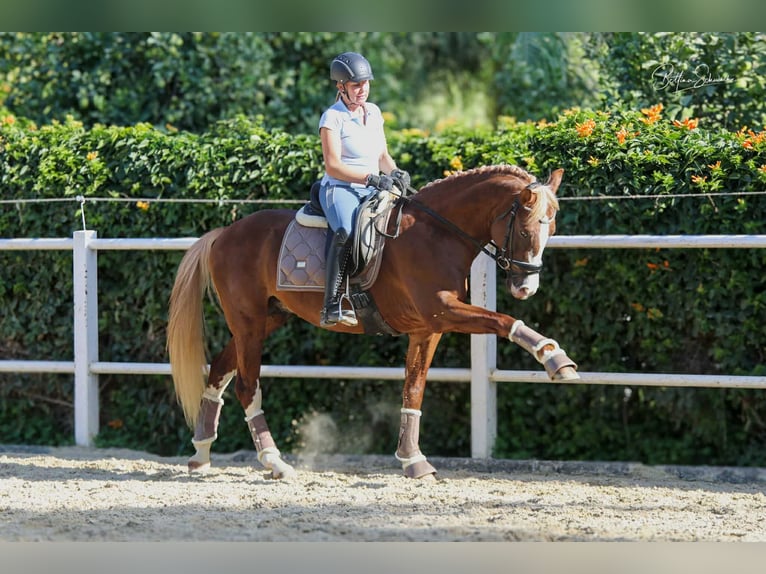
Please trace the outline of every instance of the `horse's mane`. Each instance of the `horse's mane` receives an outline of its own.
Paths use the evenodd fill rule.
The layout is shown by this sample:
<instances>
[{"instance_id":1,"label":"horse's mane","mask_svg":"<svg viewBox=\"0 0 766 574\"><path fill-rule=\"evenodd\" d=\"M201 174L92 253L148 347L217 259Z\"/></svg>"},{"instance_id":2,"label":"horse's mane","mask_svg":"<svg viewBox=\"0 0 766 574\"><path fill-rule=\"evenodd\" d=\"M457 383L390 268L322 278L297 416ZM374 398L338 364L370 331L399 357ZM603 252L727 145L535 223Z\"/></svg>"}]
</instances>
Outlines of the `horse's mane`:
<instances>
[{"instance_id":1,"label":"horse's mane","mask_svg":"<svg viewBox=\"0 0 766 574\"><path fill-rule=\"evenodd\" d=\"M479 167L465 171L460 171L443 178L432 181L421 188L420 192L427 191L458 180L495 175L505 175L512 176L525 181L527 185L537 181L536 177L517 165L500 164ZM559 210L559 204L555 194L549 187L543 184L539 184L531 189L541 201L536 201L531 208L530 217L540 221L545 218L549 204L553 205L555 209Z\"/></svg>"}]
</instances>

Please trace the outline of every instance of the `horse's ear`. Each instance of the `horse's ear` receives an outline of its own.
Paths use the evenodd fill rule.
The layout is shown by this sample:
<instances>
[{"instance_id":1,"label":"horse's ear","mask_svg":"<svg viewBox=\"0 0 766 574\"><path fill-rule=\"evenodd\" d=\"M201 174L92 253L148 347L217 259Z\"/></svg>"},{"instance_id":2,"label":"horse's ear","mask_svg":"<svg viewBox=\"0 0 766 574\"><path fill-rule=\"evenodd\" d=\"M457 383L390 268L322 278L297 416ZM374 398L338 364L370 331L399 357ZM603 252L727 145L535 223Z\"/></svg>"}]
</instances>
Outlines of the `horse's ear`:
<instances>
[{"instance_id":1,"label":"horse's ear","mask_svg":"<svg viewBox=\"0 0 766 574\"><path fill-rule=\"evenodd\" d=\"M546 184L555 194L561 182L564 171L563 167L553 171L550 176Z\"/></svg>"}]
</instances>

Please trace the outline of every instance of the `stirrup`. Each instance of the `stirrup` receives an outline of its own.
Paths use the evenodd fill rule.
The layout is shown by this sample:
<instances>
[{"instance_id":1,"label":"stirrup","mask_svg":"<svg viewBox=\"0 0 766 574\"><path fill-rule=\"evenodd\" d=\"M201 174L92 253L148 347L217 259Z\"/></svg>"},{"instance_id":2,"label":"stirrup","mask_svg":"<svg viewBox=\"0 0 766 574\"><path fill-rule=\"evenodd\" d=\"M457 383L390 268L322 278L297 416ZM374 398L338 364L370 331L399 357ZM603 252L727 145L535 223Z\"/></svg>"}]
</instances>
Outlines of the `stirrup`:
<instances>
[{"instance_id":1,"label":"stirrup","mask_svg":"<svg viewBox=\"0 0 766 574\"><path fill-rule=\"evenodd\" d=\"M350 310L341 308L342 303L342 299L323 308L320 314L320 326L324 327L328 327L340 324L353 327L357 325L358 321L355 313L353 309Z\"/></svg>"}]
</instances>

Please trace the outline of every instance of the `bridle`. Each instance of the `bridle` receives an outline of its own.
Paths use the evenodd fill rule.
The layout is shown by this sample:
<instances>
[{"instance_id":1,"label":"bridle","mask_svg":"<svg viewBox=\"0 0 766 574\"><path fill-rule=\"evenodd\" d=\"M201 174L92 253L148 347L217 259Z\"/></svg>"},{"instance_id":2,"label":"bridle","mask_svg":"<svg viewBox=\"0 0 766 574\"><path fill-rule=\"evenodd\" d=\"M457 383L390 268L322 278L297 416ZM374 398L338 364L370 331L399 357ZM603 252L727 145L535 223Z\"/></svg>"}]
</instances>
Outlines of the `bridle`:
<instances>
[{"instance_id":1,"label":"bridle","mask_svg":"<svg viewBox=\"0 0 766 574\"><path fill-rule=\"evenodd\" d=\"M542 262L538 264L530 263L518 260L512 257L513 251L513 230L517 212L520 206L520 202L517 198L509 210L497 218L500 220L508 216L508 221L506 229L506 234L502 247L498 247L492 240L489 244L495 247L496 253L493 258L494 258L499 268L507 272L513 277L522 277L541 272L543 266ZM520 272L514 272L514 268L522 270Z\"/></svg>"},{"instance_id":2,"label":"bridle","mask_svg":"<svg viewBox=\"0 0 766 574\"><path fill-rule=\"evenodd\" d=\"M469 241L481 251L493 259L501 270L505 271L512 277L524 277L541 272L543 265L525 262L513 258L513 237L514 226L518 210L521 206L518 196L509 209L495 219L496 221L508 218L505 236L502 247L490 239L489 245L492 249L487 248L485 244L471 236L456 225L420 202L405 194L416 194L417 190L409 186L406 191L399 195L400 199L427 213L456 233ZM525 189L533 190L542 184L535 180L527 185ZM401 220L401 209L397 221ZM393 237L398 236L398 222L397 231Z\"/></svg>"}]
</instances>

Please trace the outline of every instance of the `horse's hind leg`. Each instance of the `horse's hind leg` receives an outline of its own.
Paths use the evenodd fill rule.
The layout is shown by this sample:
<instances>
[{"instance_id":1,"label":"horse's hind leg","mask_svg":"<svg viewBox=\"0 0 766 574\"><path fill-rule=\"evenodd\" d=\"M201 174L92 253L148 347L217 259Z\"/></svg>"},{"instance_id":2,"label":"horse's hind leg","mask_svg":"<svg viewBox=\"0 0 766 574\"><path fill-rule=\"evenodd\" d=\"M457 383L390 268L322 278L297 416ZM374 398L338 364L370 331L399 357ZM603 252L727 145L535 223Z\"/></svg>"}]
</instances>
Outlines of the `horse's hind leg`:
<instances>
[{"instance_id":1,"label":"horse's hind leg","mask_svg":"<svg viewBox=\"0 0 766 574\"><path fill-rule=\"evenodd\" d=\"M295 475L295 469L281 458L281 454L270 432L262 406L262 393L259 381L263 343L266 336L285 322L287 316L280 313L267 316L265 331L262 337L252 333L238 338L237 349L238 363L240 367L235 386L237 396L245 411L245 420L249 427L259 462L267 469L271 470L273 479L286 478Z\"/></svg>"},{"instance_id":2,"label":"horse's hind leg","mask_svg":"<svg viewBox=\"0 0 766 574\"><path fill-rule=\"evenodd\" d=\"M420 450L419 443L419 433L422 403L425 390L427 373L435 351L441 338L441 333L434 333L422 337L411 335L408 348L398 444L395 456L401 463L405 476L409 478L433 479L437 470L428 462Z\"/></svg>"},{"instance_id":3,"label":"horse's hind leg","mask_svg":"<svg viewBox=\"0 0 766 574\"><path fill-rule=\"evenodd\" d=\"M210 453L212 444L216 439L220 413L224 402L222 397L228 385L236 374L236 348L233 338L211 363L207 386L202 398L199 416L196 423L194 436L192 442L195 448L195 453L188 461L189 472L202 472L210 468Z\"/></svg>"}]
</instances>

